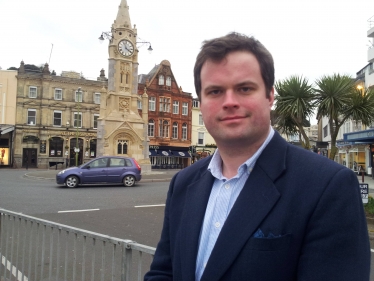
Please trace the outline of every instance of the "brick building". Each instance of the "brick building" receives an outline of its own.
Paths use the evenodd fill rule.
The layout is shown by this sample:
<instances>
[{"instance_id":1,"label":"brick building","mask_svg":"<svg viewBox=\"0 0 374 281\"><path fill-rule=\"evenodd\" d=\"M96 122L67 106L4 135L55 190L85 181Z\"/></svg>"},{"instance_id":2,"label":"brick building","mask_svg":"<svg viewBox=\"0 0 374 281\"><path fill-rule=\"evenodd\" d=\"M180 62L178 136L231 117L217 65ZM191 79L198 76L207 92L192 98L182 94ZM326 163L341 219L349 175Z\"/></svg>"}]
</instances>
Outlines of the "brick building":
<instances>
[{"instance_id":1,"label":"brick building","mask_svg":"<svg viewBox=\"0 0 374 281\"><path fill-rule=\"evenodd\" d=\"M192 113L192 97L191 93L184 92L177 82L172 71L170 62L164 59L160 64L155 66L148 74L141 74L138 78L138 91L139 95L148 94L148 127L149 149L149 154L152 168L182 168L191 164L191 155L189 149L191 145ZM143 110L140 102L137 107L141 116Z\"/></svg>"}]
</instances>

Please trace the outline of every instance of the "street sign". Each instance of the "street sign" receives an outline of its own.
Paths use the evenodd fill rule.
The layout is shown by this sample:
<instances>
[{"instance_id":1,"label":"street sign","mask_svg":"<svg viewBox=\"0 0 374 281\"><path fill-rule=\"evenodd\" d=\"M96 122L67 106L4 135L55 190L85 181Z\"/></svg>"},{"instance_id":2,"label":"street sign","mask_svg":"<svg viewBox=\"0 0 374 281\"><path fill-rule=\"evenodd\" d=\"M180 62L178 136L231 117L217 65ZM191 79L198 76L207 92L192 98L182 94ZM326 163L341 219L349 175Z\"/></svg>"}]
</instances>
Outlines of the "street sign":
<instances>
[{"instance_id":1,"label":"street sign","mask_svg":"<svg viewBox=\"0 0 374 281\"><path fill-rule=\"evenodd\" d=\"M366 183L359 183L361 191L362 202L365 204L368 203L368 198L369 192L368 194L369 189L369 185Z\"/></svg>"}]
</instances>

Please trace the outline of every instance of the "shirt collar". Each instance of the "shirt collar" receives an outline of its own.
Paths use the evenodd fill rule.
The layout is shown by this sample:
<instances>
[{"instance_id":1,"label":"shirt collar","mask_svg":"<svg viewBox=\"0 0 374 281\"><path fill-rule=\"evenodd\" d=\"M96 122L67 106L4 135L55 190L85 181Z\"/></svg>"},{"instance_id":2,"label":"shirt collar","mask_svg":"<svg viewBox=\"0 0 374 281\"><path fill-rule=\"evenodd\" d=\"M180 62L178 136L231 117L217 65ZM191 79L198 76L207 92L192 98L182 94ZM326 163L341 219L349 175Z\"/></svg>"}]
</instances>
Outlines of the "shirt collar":
<instances>
[{"instance_id":1,"label":"shirt collar","mask_svg":"<svg viewBox=\"0 0 374 281\"><path fill-rule=\"evenodd\" d=\"M270 130L268 135L267 137L261 146L255 153L253 156L248 159L242 164L240 165L238 169L238 173L235 177L239 176L245 171L249 174L252 170L256 162L256 161L263 151L274 135L274 130L270 125ZM211 160L207 169L209 170L214 177L220 180L226 179L222 174L222 160L219 151L218 147L213 155Z\"/></svg>"}]
</instances>

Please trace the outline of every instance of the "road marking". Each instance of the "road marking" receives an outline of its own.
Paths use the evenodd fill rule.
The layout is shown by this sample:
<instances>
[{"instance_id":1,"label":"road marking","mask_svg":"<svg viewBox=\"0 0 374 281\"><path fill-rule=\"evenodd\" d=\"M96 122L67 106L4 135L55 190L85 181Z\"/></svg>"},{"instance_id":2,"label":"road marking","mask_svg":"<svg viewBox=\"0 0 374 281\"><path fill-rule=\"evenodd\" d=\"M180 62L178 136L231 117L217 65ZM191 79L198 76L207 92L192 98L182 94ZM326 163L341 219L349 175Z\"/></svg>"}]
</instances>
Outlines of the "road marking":
<instances>
[{"instance_id":1,"label":"road marking","mask_svg":"<svg viewBox=\"0 0 374 281\"><path fill-rule=\"evenodd\" d=\"M166 205L164 204L159 204L157 205L145 205L133 206L136 208L140 208L155 207L163 207Z\"/></svg>"},{"instance_id":2,"label":"road marking","mask_svg":"<svg viewBox=\"0 0 374 281\"><path fill-rule=\"evenodd\" d=\"M101 210L99 209L87 209L83 210L70 210L62 211L58 211L58 213L66 213L81 212L96 211Z\"/></svg>"},{"instance_id":3,"label":"road marking","mask_svg":"<svg viewBox=\"0 0 374 281\"><path fill-rule=\"evenodd\" d=\"M11 271L13 275L14 276L15 276L17 280L21 280L28 281L28 278L22 274L22 272L18 270L17 272L17 268L15 266L12 266L12 270ZM10 272L11 266L11 265L10 261L6 260L5 257L0 255L2 263L5 267L5 264L7 264L7 268ZM22 278L23 275L23 280Z\"/></svg>"}]
</instances>

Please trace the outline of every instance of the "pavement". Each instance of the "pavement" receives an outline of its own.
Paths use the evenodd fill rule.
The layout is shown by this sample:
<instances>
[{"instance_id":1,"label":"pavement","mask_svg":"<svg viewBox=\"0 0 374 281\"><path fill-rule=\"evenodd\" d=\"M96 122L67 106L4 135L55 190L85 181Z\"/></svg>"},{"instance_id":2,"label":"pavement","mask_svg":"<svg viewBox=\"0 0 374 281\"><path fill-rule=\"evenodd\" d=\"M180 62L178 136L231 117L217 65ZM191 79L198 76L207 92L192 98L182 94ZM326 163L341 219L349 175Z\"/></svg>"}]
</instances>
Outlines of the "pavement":
<instances>
[{"instance_id":1,"label":"pavement","mask_svg":"<svg viewBox=\"0 0 374 281\"><path fill-rule=\"evenodd\" d=\"M169 170L165 169L166 170L153 170L146 173L142 173L142 178L141 182L159 182L170 181L175 174L181 170L177 169ZM30 178L50 180L55 180L57 173L63 169L56 169L58 170L52 169L45 170L39 169L30 169L25 171L25 177ZM358 175L358 181L361 183L365 183L369 184L369 196L374 197L374 180L371 176L365 175L363 178L362 175ZM367 218L369 236L371 240L374 240L374 218Z\"/></svg>"}]
</instances>

